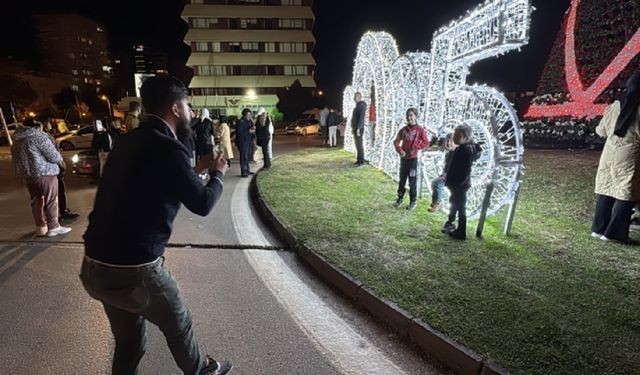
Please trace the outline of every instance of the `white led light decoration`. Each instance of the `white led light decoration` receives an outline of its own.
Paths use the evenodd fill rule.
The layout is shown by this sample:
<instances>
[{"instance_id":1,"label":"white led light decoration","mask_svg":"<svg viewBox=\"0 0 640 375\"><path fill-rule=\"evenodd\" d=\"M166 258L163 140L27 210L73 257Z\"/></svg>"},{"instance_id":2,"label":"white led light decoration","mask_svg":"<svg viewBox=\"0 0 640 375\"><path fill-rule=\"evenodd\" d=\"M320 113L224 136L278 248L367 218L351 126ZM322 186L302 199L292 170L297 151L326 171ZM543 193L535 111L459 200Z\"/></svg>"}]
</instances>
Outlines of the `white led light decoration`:
<instances>
[{"instance_id":1,"label":"white led light decoration","mask_svg":"<svg viewBox=\"0 0 640 375\"><path fill-rule=\"evenodd\" d=\"M416 51L399 56L396 41L386 32L367 32L360 41L354 66L352 82L344 91L343 112L349 116L355 105L353 99L355 92L360 92L368 106L375 97L375 125L367 118L364 135L365 155L370 164L381 169L393 179L398 180L399 158L392 144L397 132L405 123L405 111L412 106L420 110L420 122L433 134L441 137L450 132L459 124L466 123L473 127L475 140L482 144L483 152L472 171L472 187L468 194L468 217L481 219L481 226L486 215L492 215L506 205L510 205L505 231L509 232L517 198L523 167L523 149L520 122L512 106L499 91L485 86L467 86L466 79L471 65L478 61L517 49L528 43L532 7L529 0L489 0L459 20L440 30L434 34L430 53ZM431 192L431 181L441 173L444 151L431 148L420 155L421 190ZM355 153L352 136L349 126L345 135L345 149Z\"/></svg>"}]
</instances>

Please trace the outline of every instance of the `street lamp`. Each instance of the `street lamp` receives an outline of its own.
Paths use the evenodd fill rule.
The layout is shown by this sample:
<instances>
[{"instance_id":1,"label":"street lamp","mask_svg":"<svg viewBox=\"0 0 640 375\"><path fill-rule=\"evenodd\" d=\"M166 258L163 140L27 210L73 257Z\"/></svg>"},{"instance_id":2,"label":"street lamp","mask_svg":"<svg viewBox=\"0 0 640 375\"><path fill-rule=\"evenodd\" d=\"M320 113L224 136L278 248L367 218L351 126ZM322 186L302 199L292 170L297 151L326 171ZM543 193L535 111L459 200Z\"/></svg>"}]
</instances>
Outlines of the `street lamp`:
<instances>
[{"instance_id":1,"label":"street lamp","mask_svg":"<svg viewBox=\"0 0 640 375\"><path fill-rule=\"evenodd\" d=\"M109 99L106 95L102 95L101 94L100 99L107 102L109 112L109 116L113 116L113 113L111 103Z\"/></svg>"}]
</instances>

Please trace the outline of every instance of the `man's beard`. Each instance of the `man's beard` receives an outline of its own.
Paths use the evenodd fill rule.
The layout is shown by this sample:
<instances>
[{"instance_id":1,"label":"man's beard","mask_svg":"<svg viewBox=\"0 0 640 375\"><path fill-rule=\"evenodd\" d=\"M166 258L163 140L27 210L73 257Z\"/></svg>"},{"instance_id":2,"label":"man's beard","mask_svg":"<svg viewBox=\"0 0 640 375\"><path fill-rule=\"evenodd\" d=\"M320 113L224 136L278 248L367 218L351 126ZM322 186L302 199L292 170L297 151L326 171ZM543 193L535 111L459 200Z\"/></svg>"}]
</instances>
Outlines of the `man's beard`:
<instances>
[{"instance_id":1,"label":"man's beard","mask_svg":"<svg viewBox=\"0 0 640 375\"><path fill-rule=\"evenodd\" d=\"M187 118L180 117L180 121L177 125L176 132L176 136L179 141L183 143L192 136L192 130L190 124L190 120L187 116Z\"/></svg>"}]
</instances>

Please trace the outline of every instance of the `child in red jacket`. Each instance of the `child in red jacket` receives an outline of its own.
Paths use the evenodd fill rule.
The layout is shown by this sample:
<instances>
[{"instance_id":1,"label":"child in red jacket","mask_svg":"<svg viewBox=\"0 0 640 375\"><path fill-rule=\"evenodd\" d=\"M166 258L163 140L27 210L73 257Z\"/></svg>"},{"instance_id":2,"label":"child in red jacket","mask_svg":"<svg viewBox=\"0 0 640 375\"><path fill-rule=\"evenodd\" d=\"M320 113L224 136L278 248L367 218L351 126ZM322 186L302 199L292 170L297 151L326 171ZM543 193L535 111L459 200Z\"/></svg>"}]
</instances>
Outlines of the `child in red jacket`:
<instances>
[{"instance_id":1,"label":"child in red jacket","mask_svg":"<svg viewBox=\"0 0 640 375\"><path fill-rule=\"evenodd\" d=\"M410 203L406 210L412 210L416 208L417 190L418 161L417 159L419 151L423 150L429 147L429 141L427 132L423 127L417 124L418 116L418 110L415 108L409 108L406 113L407 125L400 130L394 142L395 148L398 153L401 157L400 178L398 192L398 198L395 204L395 208L399 208L402 204L406 188L406 182L408 177L410 188Z\"/></svg>"}]
</instances>

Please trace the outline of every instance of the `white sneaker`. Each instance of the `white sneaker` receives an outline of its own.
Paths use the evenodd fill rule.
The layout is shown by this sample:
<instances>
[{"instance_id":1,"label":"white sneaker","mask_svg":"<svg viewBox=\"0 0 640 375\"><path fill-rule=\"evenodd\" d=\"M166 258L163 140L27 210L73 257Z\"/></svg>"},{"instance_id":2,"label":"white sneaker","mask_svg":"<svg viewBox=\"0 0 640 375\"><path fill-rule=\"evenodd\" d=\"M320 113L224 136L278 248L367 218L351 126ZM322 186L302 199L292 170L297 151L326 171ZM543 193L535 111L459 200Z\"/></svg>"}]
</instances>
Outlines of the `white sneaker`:
<instances>
[{"instance_id":1,"label":"white sneaker","mask_svg":"<svg viewBox=\"0 0 640 375\"><path fill-rule=\"evenodd\" d=\"M602 235L595 232L592 232L591 235L591 237L596 238L600 238Z\"/></svg>"},{"instance_id":2,"label":"white sneaker","mask_svg":"<svg viewBox=\"0 0 640 375\"><path fill-rule=\"evenodd\" d=\"M43 226L41 227L37 226L35 230L35 235L38 236L44 236L47 234L47 230L48 230L47 226Z\"/></svg>"},{"instance_id":3,"label":"white sneaker","mask_svg":"<svg viewBox=\"0 0 640 375\"><path fill-rule=\"evenodd\" d=\"M601 237L600 235L600 240L607 242L612 240L610 240L610 239L603 235Z\"/></svg>"},{"instance_id":4,"label":"white sneaker","mask_svg":"<svg viewBox=\"0 0 640 375\"><path fill-rule=\"evenodd\" d=\"M63 235L69 233L72 229L73 228L60 226L59 227L52 229L49 230L46 235L48 237L53 237L59 235Z\"/></svg>"}]
</instances>

